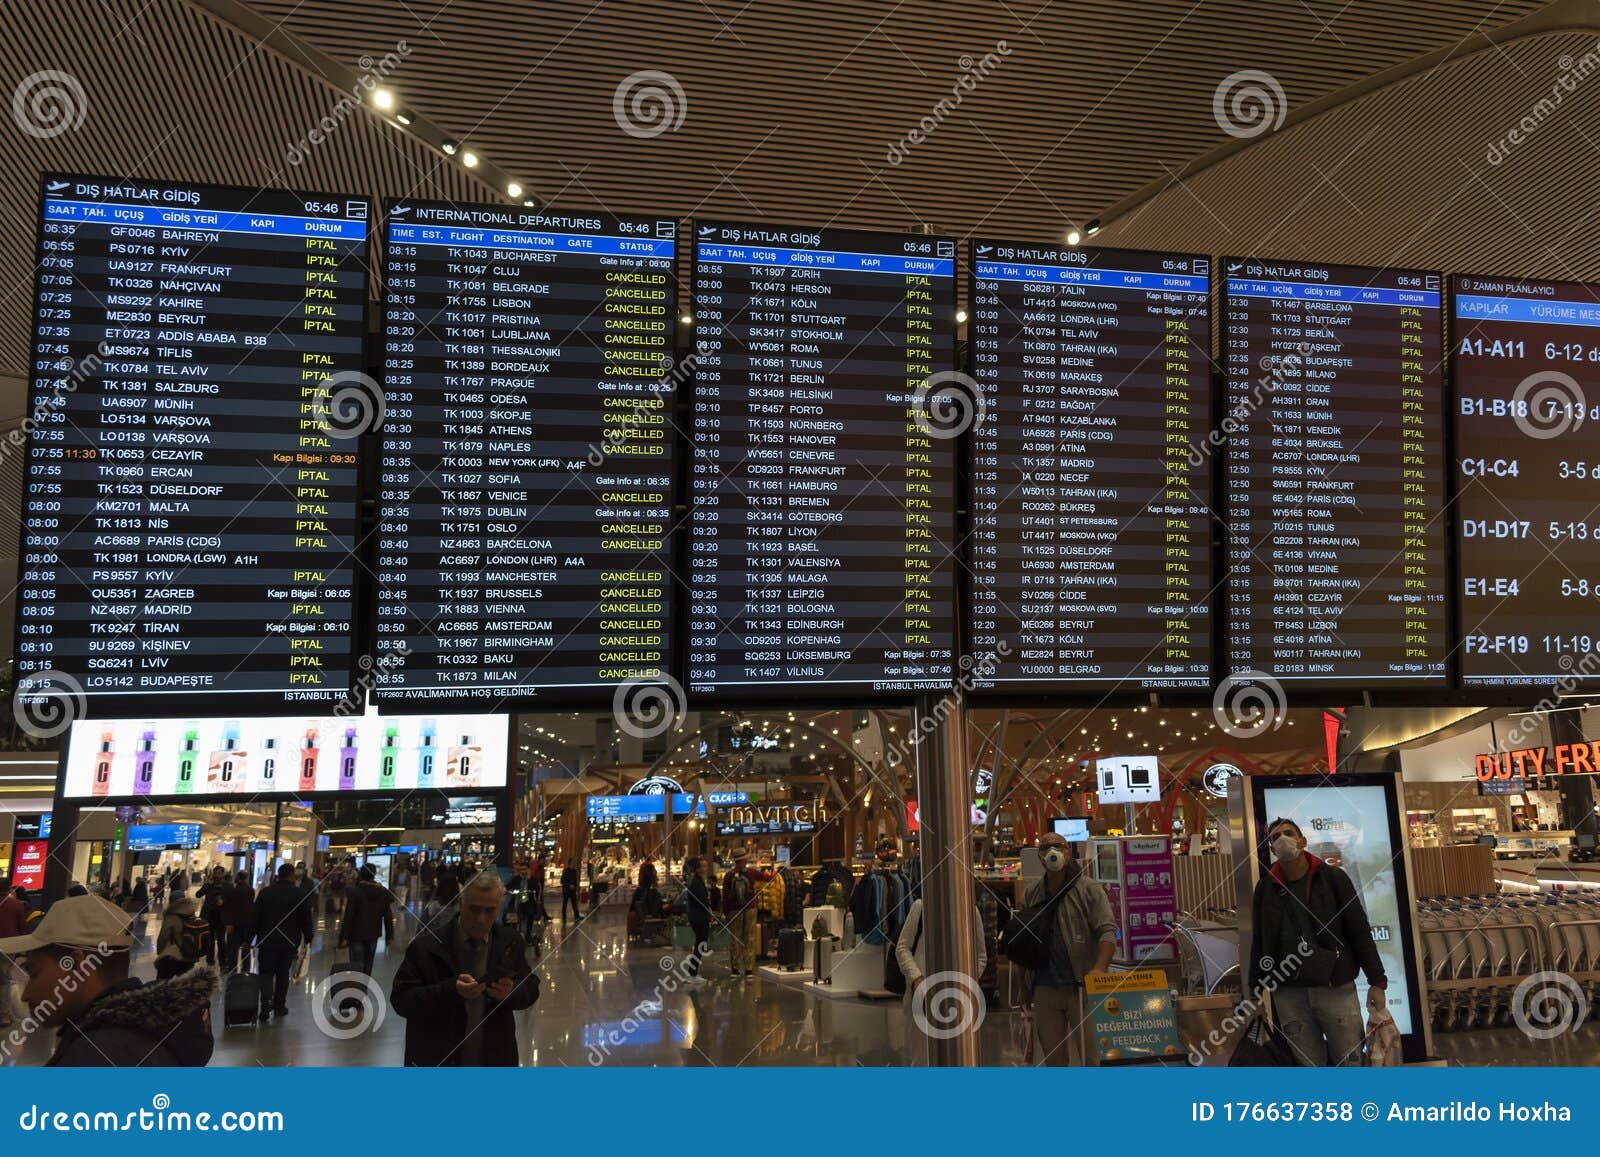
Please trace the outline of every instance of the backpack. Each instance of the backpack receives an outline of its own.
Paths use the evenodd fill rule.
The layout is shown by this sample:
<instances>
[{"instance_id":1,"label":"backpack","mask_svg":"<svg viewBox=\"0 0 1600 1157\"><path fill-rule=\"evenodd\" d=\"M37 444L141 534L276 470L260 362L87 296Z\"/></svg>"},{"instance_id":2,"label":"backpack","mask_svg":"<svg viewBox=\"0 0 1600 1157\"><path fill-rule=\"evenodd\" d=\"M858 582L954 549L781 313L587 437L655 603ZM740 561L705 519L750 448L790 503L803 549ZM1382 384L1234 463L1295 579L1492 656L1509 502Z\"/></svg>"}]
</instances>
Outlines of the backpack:
<instances>
[{"instance_id":1,"label":"backpack","mask_svg":"<svg viewBox=\"0 0 1600 1157\"><path fill-rule=\"evenodd\" d=\"M728 902L736 910L741 910L748 905L752 897L752 887L749 878L745 873L735 872L730 874L728 885Z\"/></svg>"},{"instance_id":2,"label":"backpack","mask_svg":"<svg viewBox=\"0 0 1600 1157\"><path fill-rule=\"evenodd\" d=\"M1057 907L1067 892L1077 886L1082 874L1047 900L1013 910L998 938L998 951L1014 963L1029 971L1048 966L1052 924Z\"/></svg>"},{"instance_id":3,"label":"backpack","mask_svg":"<svg viewBox=\"0 0 1600 1157\"><path fill-rule=\"evenodd\" d=\"M194 961L209 956L213 946L213 931L209 922L198 917L193 916L185 918L178 937L178 944L183 960Z\"/></svg>"}]
</instances>

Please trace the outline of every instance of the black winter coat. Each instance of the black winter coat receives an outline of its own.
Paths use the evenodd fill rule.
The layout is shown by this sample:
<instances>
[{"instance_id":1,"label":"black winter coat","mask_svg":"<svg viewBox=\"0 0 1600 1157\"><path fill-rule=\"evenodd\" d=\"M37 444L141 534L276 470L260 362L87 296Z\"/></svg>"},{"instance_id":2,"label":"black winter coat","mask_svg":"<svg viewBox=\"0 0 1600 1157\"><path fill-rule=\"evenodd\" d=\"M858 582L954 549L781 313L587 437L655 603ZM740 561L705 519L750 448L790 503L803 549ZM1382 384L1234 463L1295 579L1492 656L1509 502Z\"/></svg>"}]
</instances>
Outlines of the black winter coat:
<instances>
[{"instance_id":1,"label":"black winter coat","mask_svg":"<svg viewBox=\"0 0 1600 1157\"><path fill-rule=\"evenodd\" d=\"M1290 988L1305 985L1295 979L1290 962L1300 957L1302 941L1314 941L1316 946L1340 950L1328 987L1337 987L1354 981L1359 969L1373 986L1387 982L1362 902L1346 872L1308 854L1309 873L1298 882L1284 879L1277 865L1259 881L1253 899L1251 948L1246 964L1246 993L1252 993L1271 976Z\"/></svg>"},{"instance_id":2,"label":"black winter coat","mask_svg":"<svg viewBox=\"0 0 1600 1157\"><path fill-rule=\"evenodd\" d=\"M381 936L392 943L394 939L393 896L388 889L373 881L363 881L350 891L350 900L341 926L340 939L347 940L375 942Z\"/></svg>"},{"instance_id":3,"label":"black winter coat","mask_svg":"<svg viewBox=\"0 0 1600 1157\"><path fill-rule=\"evenodd\" d=\"M196 968L168 981L145 983L131 978L110 988L59 1029L54 1052L46 1065L61 1067L143 1067L204 1066L212 1055L213 1039L209 1014L211 997L217 986L217 973L207 968Z\"/></svg>"},{"instance_id":4,"label":"black winter coat","mask_svg":"<svg viewBox=\"0 0 1600 1157\"><path fill-rule=\"evenodd\" d=\"M281 952L295 952L302 942L310 943L314 937L315 906L292 880L281 879L262 889L256 900L254 930L258 949L272 949Z\"/></svg>"},{"instance_id":5,"label":"black winter coat","mask_svg":"<svg viewBox=\"0 0 1600 1157\"><path fill-rule=\"evenodd\" d=\"M458 1066L466 1033L467 1007L454 985L462 970L457 964L454 946L459 918L424 927L408 948L393 983L390 1002L395 1012L407 1020L404 1064L408 1066ZM485 995L485 1014L476 1031L481 1043L479 1063L484 1066L515 1067L519 1062L514 1012L531 1007L539 997L539 979L527 964L525 943L516 932L498 921L491 929L485 977L489 981L509 975L516 983L509 998L497 1002Z\"/></svg>"}]
</instances>

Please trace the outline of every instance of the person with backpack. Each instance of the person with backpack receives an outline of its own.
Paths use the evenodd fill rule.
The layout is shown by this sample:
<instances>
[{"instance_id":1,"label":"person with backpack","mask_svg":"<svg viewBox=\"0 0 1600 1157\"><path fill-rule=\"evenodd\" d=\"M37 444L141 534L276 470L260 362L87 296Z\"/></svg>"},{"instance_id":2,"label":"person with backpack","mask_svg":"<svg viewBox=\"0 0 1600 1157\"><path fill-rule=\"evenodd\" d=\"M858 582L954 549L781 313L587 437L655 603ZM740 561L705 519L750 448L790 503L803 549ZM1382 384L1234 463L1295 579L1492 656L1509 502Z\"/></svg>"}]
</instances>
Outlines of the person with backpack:
<instances>
[{"instance_id":1,"label":"person with backpack","mask_svg":"<svg viewBox=\"0 0 1600 1157\"><path fill-rule=\"evenodd\" d=\"M176 891L163 913L161 925L157 936L154 968L158 979L166 980L185 973L205 957L215 958L215 942L210 922L200 917L196 900Z\"/></svg>"},{"instance_id":2,"label":"person with backpack","mask_svg":"<svg viewBox=\"0 0 1600 1157\"><path fill-rule=\"evenodd\" d=\"M894 955L902 980L902 1004L906 1019L906 1036L908 1060L911 1065L920 1067L928 1064L928 1039L920 1025L929 1023L930 1012L934 1017L930 1027L942 1030L949 1027L938 1022L937 1002L939 992L955 989L954 984L945 984L937 991L920 992L926 980L926 958L924 930L922 926L923 900L919 898L913 902L894 947ZM974 905L972 923L975 946L975 970L972 976L973 984L967 995L978 991L977 982L984 972L987 962L984 927L981 915ZM981 1022L975 1014L973 1021L974 1027Z\"/></svg>"},{"instance_id":3,"label":"person with backpack","mask_svg":"<svg viewBox=\"0 0 1600 1157\"><path fill-rule=\"evenodd\" d=\"M1268 826L1266 843L1274 862L1258 883L1252 901L1252 942L1245 962L1245 992L1259 999L1262 989L1270 990L1275 1021L1303 1066L1362 1066L1366 1029L1354 982L1358 972L1364 972L1369 983L1368 1012L1386 1012L1386 976L1359 893L1345 871L1306 851L1306 839L1295 821L1279 817Z\"/></svg>"},{"instance_id":4,"label":"person with backpack","mask_svg":"<svg viewBox=\"0 0 1600 1157\"><path fill-rule=\"evenodd\" d=\"M735 977L753 975L759 939L758 915L754 883L750 873L748 850L741 846L732 851L733 867L725 874L722 885L722 911L730 933L730 974Z\"/></svg>"},{"instance_id":5,"label":"person with backpack","mask_svg":"<svg viewBox=\"0 0 1600 1157\"><path fill-rule=\"evenodd\" d=\"M1087 976L1107 971L1115 952L1117 928L1108 897L1102 886L1083 869L1074 845L1057 832L1047 832L1037 842L1045 875L1028 889L1021 913L1042 916L1042 960L1023 972L1024 1009L1031 1009L1038 1063L1048 1066L1083 1066L1089 1062L1085 1044L1084 980Z\"/></svg>"}]
</instances>

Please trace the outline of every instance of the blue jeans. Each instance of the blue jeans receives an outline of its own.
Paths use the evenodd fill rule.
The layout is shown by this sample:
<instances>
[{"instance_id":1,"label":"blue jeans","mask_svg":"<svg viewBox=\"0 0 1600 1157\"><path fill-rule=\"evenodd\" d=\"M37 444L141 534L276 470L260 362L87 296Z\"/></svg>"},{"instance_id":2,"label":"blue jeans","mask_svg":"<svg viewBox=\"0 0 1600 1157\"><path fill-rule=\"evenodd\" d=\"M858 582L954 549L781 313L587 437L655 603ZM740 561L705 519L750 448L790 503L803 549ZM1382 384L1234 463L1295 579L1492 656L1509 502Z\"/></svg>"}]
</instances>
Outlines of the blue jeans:
<instances>
[{"instance_id":1,"label":"blue jeans","mask_svg":"<svg viewBox=\"0 0 1600 1157\"><path fill-rule=\"evenodd\" d=\"M1361 1066L1365 1031L1364 1021L1355 986L1352 982L1342 986L1314 988L1279 987L1272 995L1272 1004L1278 1026L1295 1051L1301 1065L1316 1067Z\"/></svg>"}]
</instances>

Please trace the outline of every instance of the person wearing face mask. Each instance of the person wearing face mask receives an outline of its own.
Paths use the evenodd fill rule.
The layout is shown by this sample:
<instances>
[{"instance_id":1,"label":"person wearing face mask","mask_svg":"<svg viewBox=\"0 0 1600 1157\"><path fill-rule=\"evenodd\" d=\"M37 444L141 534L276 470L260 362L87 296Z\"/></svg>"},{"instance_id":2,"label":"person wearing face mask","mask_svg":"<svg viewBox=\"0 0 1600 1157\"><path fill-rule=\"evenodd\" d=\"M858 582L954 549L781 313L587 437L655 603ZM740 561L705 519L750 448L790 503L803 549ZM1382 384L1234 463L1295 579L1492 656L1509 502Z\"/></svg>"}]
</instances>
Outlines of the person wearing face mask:
<instances>
[{"instance_id":1,"label":"person wearing face mask","mask_svg":"<svg viewBox=\"0 0 1600 1157\"><path fill-rule=\"evenodd\" d=\"M1364 972L1370 986L1368 1006L1385 1008L1386 977L1361 900L1346 872L1306 852L1306 839L1295 821L1279 818L1268 825L1267 840L1274 862L1257 886L1253 899L1252 943L1246 965L1246 993L1271 992L1275 1021L1305 1066L1360 1066L1365 1029L1354 982L1358 970Z\"/></svg>"},{"instance_id":2,"label":"person wearing face mask","mask_svg":"<svg viewBox=\"0 0 1600 1157\"><path fill-rule=\"evenodd\" d=\"M1062 836L1051 831L1038 840L1045 875L1030 888L1024 898L1024 906L1054 903L1048 963L1024 976L1024 1003L1033 1009L1036 1061L1047 1066L1084 1066L1087 1062L1084 1027L1083 983L1086 976L1106 971L1115 952L1116 924L1107 895L1101 885L1083 870L1073 846Z\"/></svg>"}]
</instances>

